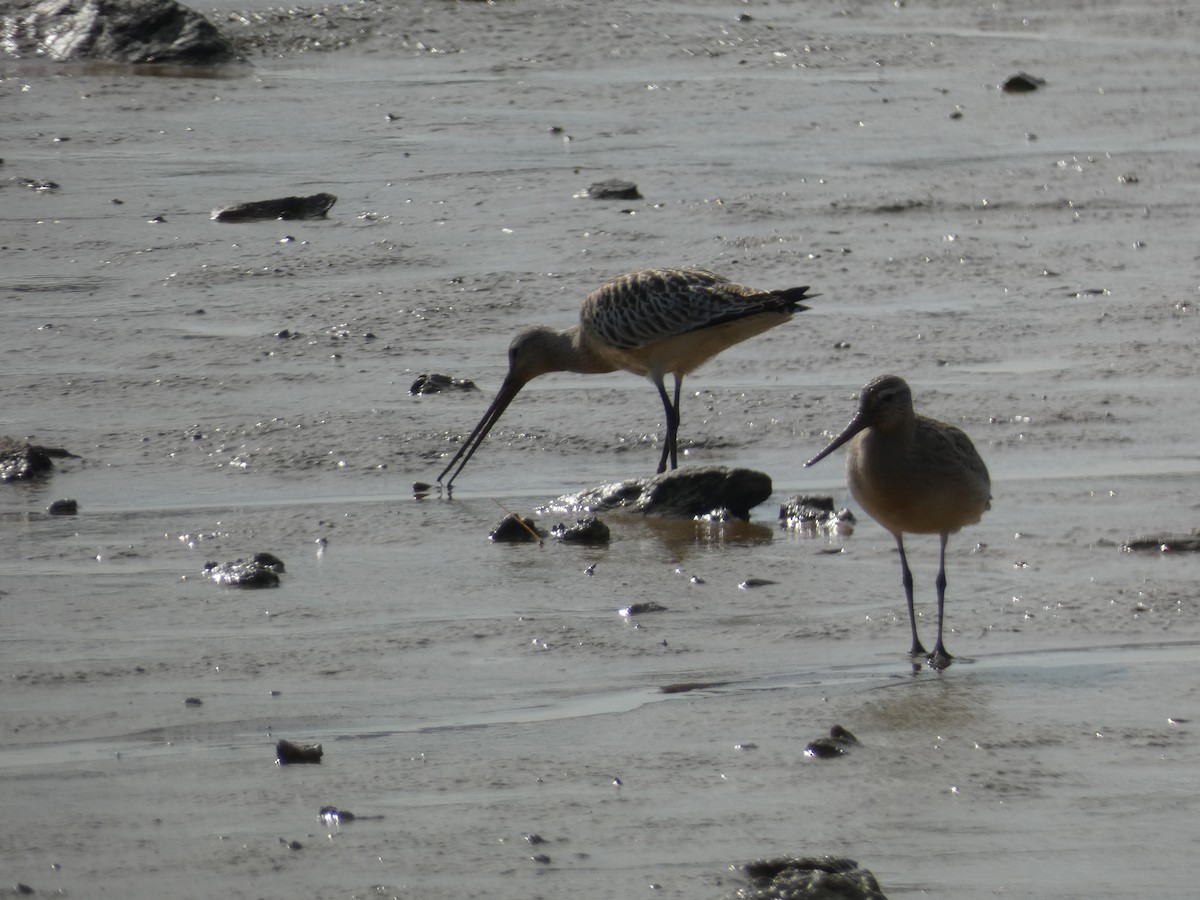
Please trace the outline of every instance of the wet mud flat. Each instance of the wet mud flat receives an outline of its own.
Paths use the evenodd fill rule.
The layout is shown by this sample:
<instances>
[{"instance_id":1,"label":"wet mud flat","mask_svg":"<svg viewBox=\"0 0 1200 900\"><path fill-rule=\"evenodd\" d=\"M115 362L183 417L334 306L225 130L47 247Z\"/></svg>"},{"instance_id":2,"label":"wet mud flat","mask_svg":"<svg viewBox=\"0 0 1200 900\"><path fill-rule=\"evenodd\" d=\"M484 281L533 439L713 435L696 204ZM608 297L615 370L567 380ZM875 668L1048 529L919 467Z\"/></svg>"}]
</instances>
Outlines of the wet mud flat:
<instances>
[{"instance_id":1,"label":"wet mud flat","mask_svg":"<svg viewBox=\"0 0 1200 900\"><path fill-rule=\"evenodd\" d=\"M1195 553L1122 550L1141 535L1190 533L1196 522L1196 162L1197 14L1180 6L1053 3L1032 11L923 4L628 7L507 4L330 7L306 16L229 6L209 16L254 53L249 73L163 78L34 61L1 61L0 216L10 402L3 434L77 455L43 478L0 486L5 555L0 596L0 794L12 826L0 834L0 888L79 897L191 897L196 883L224 896L724 897L745 882L734 866L757 859L834 854L871 870L887 896L1190 897L1200 628ZM525 390L456 485L454 496L412 497L410 484L435 478L498 385L513 332L536 321L570 325L585 292L619 271L696 264L763 287L807 283L823 295L803 317L720 357L689 380L680 441L684 465L748 466L770 475L775 494L744 522L695 522L606 513L607 544L493 544L486 535L507 508L549 529L562 515L534 512L555 496L651 473L663 447L655 391L634 376L549 377ZM799 491L851 506L837 459L806 473L801 467L844 423L858 388L886 370L905 376L929 413L969 433L993 474L993 508L950 544L947 671L912 665L894 541L862 514L851 534L805 534L779 526L779 503ZM323 220L213 222L211 211L254 200L328 194L339 198ZM204 568L263 552L287 561L277 586L250 590L218 582ZM936 540L908 543L923 631L932 623ZM426 371L473 381L481 391L408 394ZM575 195L614 177L636 183L642 199L598 200ZM859 742L825 759L805 751L838 724ZM320 763L276 765L278 742L321 747ZM999 90L1019 71L1043 81L1025 94ZM64 497L79 500L74 517L47 514Z\"/></svg>"}]
</instances>

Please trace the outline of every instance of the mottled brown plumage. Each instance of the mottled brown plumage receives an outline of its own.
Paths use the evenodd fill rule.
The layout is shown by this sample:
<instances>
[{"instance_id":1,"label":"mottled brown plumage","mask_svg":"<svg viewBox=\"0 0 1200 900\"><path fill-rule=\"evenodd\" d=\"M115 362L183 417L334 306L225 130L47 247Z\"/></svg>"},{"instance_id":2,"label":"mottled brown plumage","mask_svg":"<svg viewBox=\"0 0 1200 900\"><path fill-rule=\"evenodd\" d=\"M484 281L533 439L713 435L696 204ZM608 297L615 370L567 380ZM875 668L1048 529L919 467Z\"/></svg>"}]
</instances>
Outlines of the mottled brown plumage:
<instances>
[{"instance_id":1,"label":"mottled brown plumage","mask_svg":"<svg viewBox=\"0 0 1200 900\"><path fill-rule=\"evenodd\" d=\"M940 535L940 561L937 581L938 617L937 640L929 662L941 669L951 658L943 644L943 621L945 586L945 551L949 535L978 521L991 504L990 478L986 467L966 433L953 425L916 414L909 385L897 375L883 375L866 384L861 393L858 413L841 433L805 465L811 466L848 441L847 474L851 492L861 507L895 537L900 555L912 636L912 654L925 653L918 638L913 603L913 584L903 542L903 533L936 533Z\"/></svg>"},{"instance_id":2,"label":"mottled brown plumage","mask_svg":"<svg viewBox=\"0 0 1200 900\"><path fill-rule=\"evenodd\" d=\"M666 435L658 472L676 468L680 393L682 378L724 349L785 322L795 313L808 309L801 301L810 297L807 286L776 291L756 289L737 284L706 270L662 268L626 274L601 285L582 300L579 323L564 330L535 325L519 332L509 347L509 371L493 403L438 478L439 483L458 464L446 485L448 489L516 395L531 379L550 372L602 373L623 370L649 378L658 390L666 416ZM666 391L665 376L674 375L674 398Z\"/></svg>"}]
</instances>

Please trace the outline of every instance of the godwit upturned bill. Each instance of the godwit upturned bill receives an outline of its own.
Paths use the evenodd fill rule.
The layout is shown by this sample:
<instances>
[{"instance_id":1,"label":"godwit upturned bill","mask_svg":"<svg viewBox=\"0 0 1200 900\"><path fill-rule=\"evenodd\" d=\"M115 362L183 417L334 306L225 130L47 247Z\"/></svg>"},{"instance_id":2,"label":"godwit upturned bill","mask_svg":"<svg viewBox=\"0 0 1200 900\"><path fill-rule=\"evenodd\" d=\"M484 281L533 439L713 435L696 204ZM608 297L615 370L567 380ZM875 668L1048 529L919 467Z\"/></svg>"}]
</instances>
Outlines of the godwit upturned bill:
<instances>
[{"instance_id":1,"label":"godwit upturned bill","mask_svg":"<svg viewBox=\"0 0 1200 900\"><path fill-rule=\"evenodd\" d=\"M934 668L945 668L951 658L943 643L943 619L946 582L945 553L949 535L978 520L990 506L991 494L988 470L968 436L959 427L914 413L910 386L897 375L883 375L871 381L861 391L858 412L844 430L804 466L811 466L848 441L847 474L851 493L864 510L895 537L899 551L912 635L912 655L925 654L917 633L913 599L913 581L903 543L903 533L940 534L940 557L937 581L938 624L936 644L928 659Z\"/></svg>"},{"instance_id":2,"label":"godwit upturned bill","mask_svg":"<svg viewBox=\"0 0 1200 900\"><path fill-rule=\"evenodd\" d=\"M698 269L658 268L626 274L597 287L581 302L579 323L563 330L534 325L519 332L509 346L509 371L491 405L438 478L439 483L454 469L445 486L450 486L521 389L533 378L551 372L604 373L622 370L649 378L658 390L666 416L666 434L658 472L677 467L677 438L682 378L722 350L787 321L794 313L809 309L801 301L810 298L807 286L780 290L762 290L741 285L708 271ZM665 375L674 375L674 398L666 392Z\"/></svg>"}]
</instances>

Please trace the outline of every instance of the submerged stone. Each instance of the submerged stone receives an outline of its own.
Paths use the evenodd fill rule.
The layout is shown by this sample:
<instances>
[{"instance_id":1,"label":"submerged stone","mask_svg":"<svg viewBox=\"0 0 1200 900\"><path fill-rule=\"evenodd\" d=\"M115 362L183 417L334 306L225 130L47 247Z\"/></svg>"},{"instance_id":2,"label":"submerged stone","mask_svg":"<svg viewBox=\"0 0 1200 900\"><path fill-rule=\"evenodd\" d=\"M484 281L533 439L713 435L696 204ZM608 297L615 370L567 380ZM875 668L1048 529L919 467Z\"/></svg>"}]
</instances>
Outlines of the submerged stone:
<instances>
[{"instance_id":1,"label":"submerged stone","mask_svg":"<svg viewBox=\"0 0 1200 900\"><path fill-rule=\"evenodd\" d=\"M1139 551L1172 552L1200 552L1200 529L1195 529L1189 533L1161 533L1139 536L1123 543L1120 549L1126 552Z\"/></svg>"}]
</instances>

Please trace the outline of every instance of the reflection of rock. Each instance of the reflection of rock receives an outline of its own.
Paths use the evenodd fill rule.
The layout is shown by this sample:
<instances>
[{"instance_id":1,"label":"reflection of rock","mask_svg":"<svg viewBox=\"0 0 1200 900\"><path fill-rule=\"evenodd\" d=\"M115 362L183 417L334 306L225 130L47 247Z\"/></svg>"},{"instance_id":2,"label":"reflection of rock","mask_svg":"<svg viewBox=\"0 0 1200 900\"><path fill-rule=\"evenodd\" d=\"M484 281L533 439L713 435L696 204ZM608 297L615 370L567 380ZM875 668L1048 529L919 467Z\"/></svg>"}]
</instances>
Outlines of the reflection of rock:
<instances>
[{"instance_id":1,"label":"reflection of rock","mask_svg":"<svg viewBox=\"0 0 1200 900\"><path fill-rule=\"evenodd\" d=\"M0 53L14 57L49 57L56 60L95 60L124 64L218 65L235 61L237 54L232 44L202 15L172 0L9 0L0 16Z\"/></svg>"},{"instance_id":2,"label":"reflection of rock","mask_svg":"<svg viewBox=\"0 0 1200 900\"><path fill-rule=\"evenodd\" d=\"M729 900L829 900L887 900L872 873L859 867L855 860L826 856L817 858L803 858L787 857L750 862L740 867L750 879L751 887L741 889L729 896Z\"/></svg>"},{"instance_id":3,"label":"reflection of rock","mask_svg":"<svg viewBox=\"0 0 1200 900\"><path fill-rule=\"evenodd\" d=\"M751 509L767 499L772 491L772 480L764 473L749 469L703 466L675 470L651 477L603 485L575 494L563 496L550 503L547 509L599 511L622 508L649 515L695 518L704 517L749 519Z\"/></svg>"},{"instance_id":4,"label":"reflection of rock","mask_svg":"<svg viewBox=\"0 0 1200 900\"><path fill-rule=\"evenodd\" d=\"M221 222L247 222L265 220L295 220L324 218L338 199L335 195L324 192L306 196L292 196L268 200L245 202L213 211L211 219Z\"/></svg>"},{"instance_id":5,"label":"reflection of rock","mask_svg":"<svg viewBox=\"0 0 1200 900\"><path fill-rule=\"evenodd\" d=\"M474 382L468 379L460 379L438 373L422 373L414 382L410 388L410 394L421 395L439 393L445 390L475 391L479 390Z\"/></svg>"},{"instance_id":6,"label":"reflection of rock","mask_svg":"<svg viewBox=\"0 0 1200 900\"><path fill-rule=\"evenodd\" d=\"M852 533L856 520L853 514L846 508L835 512L832 496L796 495L789 497L781 506L779 516L781 527L807 534L827 533L831 535L848 535Z\"/></svg>"},{"instance_id":7,"label":"reflection of rock","mask_svg":"<svg viewBox=\"0 0 1200 900\"><path fill-rule=\"evenodd\" d=\"M203 573L219 584L241 587L253 588L274 587L280 584L279 576L284 570L284 564L279 558L269 553L257 553L248 561L240 559L227 563L206 562Z\"/></svg>"},{"instance_id":8,"label":"reflection of rock","mask_svg":"<svg viewBox=\"0 0 1200 900\"><path fill-rule=\"evenodd\" d=\"M596 544L610 542L610 531L607 525L597 517L593 515L586 515L578 519L575 524L571 525L558 524L551 529L552 534L558 539L565 542L587 543Z\"/></svg>"},{"instance_id":9,"label":"reflection of rock","mask_svg":"<svg viewBox=\"0 0 1200 900\"><path fill-rule=\"evenodd\" d=\"M29 479L49 474L53 468L52 458L79 458L63 449L41 447L7 437L0 436L0 482L5 482Z\"/></svg>"},{"instance_id":10,"label":"reflection of rock","mask_svg":"<svg viewBox=\"0 0 1200 900\"><path fill-rule=\"evenodd\" d=\"M1195 529L1189 533L1160 533L1140 536L1123 543L1120 548L1124 551L1195 552L1200 552L1200 529Z\"/></svg>"}]
</instances>

